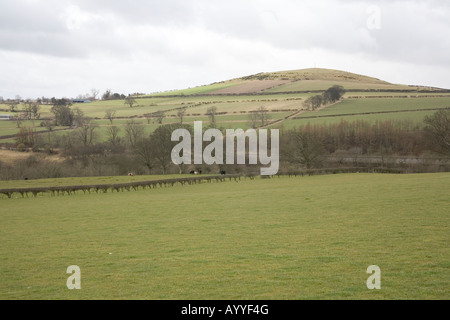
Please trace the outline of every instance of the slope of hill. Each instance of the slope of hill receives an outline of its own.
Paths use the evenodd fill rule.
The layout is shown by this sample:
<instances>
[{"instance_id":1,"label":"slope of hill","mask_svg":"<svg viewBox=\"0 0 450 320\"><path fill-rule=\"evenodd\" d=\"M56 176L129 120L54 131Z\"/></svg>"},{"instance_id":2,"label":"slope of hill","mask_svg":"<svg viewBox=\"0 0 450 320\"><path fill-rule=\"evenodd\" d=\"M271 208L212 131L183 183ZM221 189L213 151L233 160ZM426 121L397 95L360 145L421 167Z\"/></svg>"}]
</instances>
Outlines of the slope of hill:
<instances>
[{"instance_id":1,"label":"slope of hill","mask_svg":"<svg viewBox=\"0 0 450 320\"><path fill-rule=\"evenodd\" d=\"M281 71L276 72L260 73L198 87L162 93L157 95L233 95L256 94L272 94L301 92L322 91L334 85L341 85L348 91L389 91L393 92L426 91L441 91L441 89L435 88L406 85L394 84L375 78L339 70L313 68L308 69Z\"/></svg>"},{"instance_id":2,"label":"slope of hill","mask_svg":"<svg viewBox=\"0 0 450 320\"><path fill-rule=\"evenodd\" d=\"M394 119L422 122L424 117L432 114L437 110L450 108L450 90L426 87L393 84L375 78L343 71L326 69L304 69L257 74L192 88L137 97L136 105L131 108L121 100L100 100L89 103L78 103L73 105L83 112L85 116L92 118L98 126L98 139L106 140L111 124L105 117L106 112L115 112L114 124L122 128L120 136L125 137L124 127L129 119L133 119L143 126L148 134L154 131L160 125L156 118L157 113L164 113L162 124L179 123L178 112L185 109L184 121L191 124L195 121L209 122L208 108L215 107L217 112L216 125L225 128L247 128L251 126L250 114L259 108L264 108L269 112L270 126L284 126L288 128L312 122L338 122L344 119L350 120L361 119L372 121ZM42 121L55 118L50 105L40 105L40 121L21 119L17 121L0 121L0 143L15 143L15 135L20 131L19 126L32 128L37 134L48 133ZM310 97L324 91L334 85L343 85L347 92L343 101L331 107L325 106L319 110L310 111L305 108L304 101ZM53 130L55 134L63 134L74 131L74 128L59 128ZM0 109L7 113L10 106L0 103ZM25 110L25 105L18 105L16 110ZM17 111L17 115L23 117L23 113Z\"/></svg>"}]
</instances>

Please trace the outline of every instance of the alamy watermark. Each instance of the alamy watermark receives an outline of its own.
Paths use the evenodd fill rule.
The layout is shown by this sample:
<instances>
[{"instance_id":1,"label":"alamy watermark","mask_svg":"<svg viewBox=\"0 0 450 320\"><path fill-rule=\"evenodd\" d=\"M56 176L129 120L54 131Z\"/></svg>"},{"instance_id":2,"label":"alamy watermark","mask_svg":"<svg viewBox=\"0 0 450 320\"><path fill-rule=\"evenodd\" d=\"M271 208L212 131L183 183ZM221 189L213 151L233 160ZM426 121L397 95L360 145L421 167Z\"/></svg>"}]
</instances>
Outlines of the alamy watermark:
<instances>
[{"instance_id":1,"label":"alamy watermark","mask_svg":"<svg viewBox=\"0 0 450 320\"><path fill-rule=\"evenodd\" d=\"M366 25L369 30L380 30L381 28L381 7L377 5L372 5L367 8L367 11L368 17L366 21Z\"/></svg>"},{"instance_id":2,"label":"alamy watermark","mask_svg":"<svg viewBox=\"0 0 450 320\"><path fill-rule=\"evenodd\" d=\"M248 164L255 165L259 163L265 167L260 168L261 175L274 175L278 173L279 167L279 129L270 129L270 156L268 151L269 141L269 134L267 129L249 129L245 131L241 129L227 129L224 137L221 131L217 129L208 129L203 134L202 121L194 121L193 152L192 149L192 137L190 132L186 129L177 129L172 132L171 141L181 141L172 149L171 158L173 163L177 165L186 164L192 164L192 155L193 157L193 163L197 165L205 164L209 165L216 164L227 164L231 165L236 164L246 164L247 138L248 140ZM212 142L206 146L203 151L203 142Z\"/></svg>"},{"instance_id":3,"label":"alamy watermark","mask_svg":"<svg viewBox=\"0 0 450 320\"><path fill-rule=\"evenodd\" d=\"M67 288L71 290L76 289L81 289L81 272L80 267L75 265L72 265L67 268L66 273L71 274L68 278L66 282Z\"/></svg>"},{"instance_id":4,"label":"alamy watermark","mask_svg":"<svg viewBox=\"0 0 450 320\"><path fill-rule=\"evenodd\" d=\"M373 289L377 289L377 290L381 289L381 270L379 266L375 265L372 265L368 267L366 273L371 274L367 280L366 284L368 289L373 290Z\"/></svg>"}]
</instances>

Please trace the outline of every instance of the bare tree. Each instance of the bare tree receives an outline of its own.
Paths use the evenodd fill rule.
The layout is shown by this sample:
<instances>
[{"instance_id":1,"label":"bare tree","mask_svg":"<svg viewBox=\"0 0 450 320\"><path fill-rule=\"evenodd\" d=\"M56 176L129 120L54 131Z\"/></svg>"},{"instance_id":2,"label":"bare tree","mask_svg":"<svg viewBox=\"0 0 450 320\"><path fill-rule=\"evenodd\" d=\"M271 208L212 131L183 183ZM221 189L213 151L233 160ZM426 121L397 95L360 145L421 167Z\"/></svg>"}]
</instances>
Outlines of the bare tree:
<instances>
[{"instance_id":1,"label":"bare tree","mask_svg":"<svg viewBox=\"0 0 450 320\"><path fill-rule=\"evenodd\" d=\"M11 113L12 112L16 112L17 102L14 100L10 100L8 103L8 105Z\"/></svg>"},{"instance_id":2,"label":"bare tree","mask_svg":"<svg viewBox=\"0 0 450 320\"><path fill-rule=\"evenodd\" d=\"M154 162L155 160L154 158L153 149L154 149L152 140L149 138L143 138L145 139L140 139L136 144L134 149L135 153L142 164L146 166L149 172L149 174L154 166Z\"/></svg>"},{"instance_id":3,"label":"bare tree","mask_svg":"<svg viewBox=\"0 0 450 320\"><path fill-rule=\"evenodd\" d=\"M154 114L157 120L158 124L162 124L163 120L165 117L165 112L163 111L158 111Z\"/></svg>"},{"instance_id":4,"label":"bare tree","mask_svg":"<svg viewBox=\"0 0 450 320\"><path fill-rule=\"evenodd\" d=\"M30 101L26 101L24 104L23 108L24 118L27 120L31 120L32 118L32 103Z\"/></svg>"},{"instance_id":5,"label":"bare tree","mask_svg":"<svg viewBox=\"0 0 450 320\"><path fill-rule=\"evenodd\" d=\"M30 127L21 127L15 138L17 144L22 144L29 147L35 146L34 145L36 141L36 133L34 129Z\"/></svg>"},{"instance_id":6,"label":"bare tree","mask_svg":"<svg viewBox=\"0 0 450 320\"><path fill-rule=\"evenodd\" d=\"M90 123L90 119L86 117L85 117L84 113L80 108L76 107L72 109L73 115L73 123L76 127L80 127L84 125L86 121L87 122Z\"/></svg>"},{"instance_id":7,"label":"bare tree","mask_svg":"<svg viewBox=\"0 0 450 320\"><path fill-rule=\"evenodd\" d=\"M262 106L258 108L257 112L258 118L260 121L261 126L264 126L268 124L269 117L268 112L268 110L263 106Z\"/></svg>"},{"instance_id":8,"label":"bare tree","mask_svg":"<svg viewBox=\"0 0 450 320\"><path fill-rule=\"evenodd\" d=\"M252 111L251 110L249 117L251 125L252 128L256 128L260 126L264 126L268 124L268 120L269 118L267 109L263 106L262 106L257 109L258 110Z\"/></svg>"},{"instance_id":9,"label":"bare tree","mask_svg":"<svg viewBox=\"0 0 450 320\"><path fill-rule=\"evenodd\" d=\"M177 114L178 119L179 117L180 123L181 124L183 124L183 120L186 114L187 108L185 107L181 107L183 108L178 109Z\"/></svg>"},{"instance_id":10,"label":"bare tree","mask_svg":"<svg viewBox=\"0 0 450 320\"><path fill-rule=\"evenodd\" d=\"M39 112L41 108L39 104L36 102L32 104L32 106L31 110L33 119L37 119L36 120L40 119L40 114Z\"/></svg>"},{"instance_id":11,"label":"bare tree","mask_svg":"<svg viewBox=\"0 0 450 320\"><path fill-rule=\"evenodd\" d=\"M175 142L171 141L172 132L176 129L180 127L179 125L167 125L159 127L154 131L150 137L152 152L155 165L159 166L162 170L163 174L165 174L168 168L172 163L171 155L171 151L175 145Z\"/></svg>"},{"instance_id":12,"label":"bare tree","mask_svg":"<svg viewBox=\"0 0 450 320\"><path fill-rule=\"evenodd\" d=\"M105 118L109 120L111 125L113 124L113 121L115 117L116 113L116 111L112 110L107 110L105 113Z\"/></svg>"},{"instance_id":13,"label":"bare tree","mask_svg":"<svg viewBox=\"0 0 450 320\"><path fill-rule=\"evenodd\" d=\"M99 90L95 88L92 88L90 91L93 99L96 100L99 93Z\"/></svg>"},{"instance_id":14,"label":"bare tree","mask_svg":"<svg viewBox=\"0 0 450 320\"><path fill-rule=\"evenodd\" d=\"M216 121L217 107L215 106L213 106L208 108L206 114L208 117L210 122L210 126L214 128L216 127Z\"/></svg>"},{"instance_id":15,"label":"bare tree","mask_svg":"<svg viewBox=\"0 0 450 320\"><path fill-rule=\"evenodd\" d=\"M299 164L309 169L320 167L324 160L325 151L320 141L307 129L294 130L290 132L285 139L283 146L282 153L288 162Z\"/></svg>"},{"instance_id":16,"label":"bare tree","mask_svg":"<svg viewBox=\"0 0 450 320\"><path fill-rule=\"evenodd\" d=\"M144 134L144 128L141 124L134 120L130 120L126 122L125 127L125 131L128 141L133 148L139 140L143 138Z\"/></svg>"},{"instance_id":17,"label":"bare tree","mask_svg":"<svg viewBox=\"0 0 450 320\"><path fill-rule=\"evenodd\" d=\"M77 135L83 146L89 146L93 144L96 138L96 134L95 130L98 128L98 124L94 123L90 118L84 118L82 122L80 122L81 124L77 129Z\"/></svg>"},{"instance_id":18,"label":"bare tree","mask_svg":"<svg viewBox=\"0 0 450 320\"><path fill-rule=\"evenodd\" d=\"M33 119L36 120L40 118L40 112L39 114L40 107L36 102L26 101L24 105L24 109L23 109L25 116L26 119L31 120Z\"/></svg>"},{"instance_id":19,"label":"bare tree","mask_svg":"<svg viewBox=\"0 0 450 320\"><path fill-rule=\"evenodd\" d=\"M16 124L17 128L20 128L21 127L22 119L23 121L22 115L18 114L15 114L14 117L15 122L16 120Z\"/></svg>"},{"instance_id":20,"label":"bare tree","mask_svg":"<svg viewBox=\"0 0 450 320\"><path fill-rule=\"evenodd\" d=\"M150 114L145 114L144 117L146 118L147 122L147 124L150 124L152 117L152 115Z\"/></svg>"},{"instance_id":21,"label":"bare tree","mask_svg":"<svg viewBox=\"0 0 450 320\"><path fill-rule=\"evenodd\" d=\"M109 142L113 145L117 145L120 143L120 139L119 135L120 129L118 126L110 126L107 128L108 142Z\"/></svg>"},{"instance_id":22,"label":"bare tree","mask_svg":"<svg viewBox=\"0 0 450 320\"><path fill-rule=\"evenodd\" d=\"M424 121L426 125L425 130L426 135L432 147L433 151L450 157L450 110L440 110L435 113L431 116L425 117Z\"/></svg>"},{"instance_id":23,"label":"bare tree","mask_svg":"<svg viewBox=\"0 0 450 320\"><path fill-rule=\"evenodd\" d=\"M254 112L250 112L249 117L248 115L250 122L250 124L251 128L256 129L258 126L258 117L256 113Z\"/></svg>"}]
</instances>

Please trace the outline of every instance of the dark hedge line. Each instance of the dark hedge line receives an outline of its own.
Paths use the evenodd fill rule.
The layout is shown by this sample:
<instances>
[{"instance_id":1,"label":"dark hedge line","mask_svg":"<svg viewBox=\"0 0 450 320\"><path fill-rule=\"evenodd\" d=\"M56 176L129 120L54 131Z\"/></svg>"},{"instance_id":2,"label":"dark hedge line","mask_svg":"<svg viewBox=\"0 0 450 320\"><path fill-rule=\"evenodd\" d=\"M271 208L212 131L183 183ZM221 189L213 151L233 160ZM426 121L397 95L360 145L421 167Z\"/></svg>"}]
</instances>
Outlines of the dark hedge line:
<instances>
[{"instance_id":1,"label":"dark hedge line","mask_svg":"<svg viewBox=\"0 0 450 320\"><path fill-rule=\"evenodd\" d=\"M12 189L0 189L0 193L10 198L15 194L19 194L23 197L31 195L36 196L41 193L51 193L52 196L65 194L70 195L78 191L83 191L83 193L100 192L105 193L109 191L114 192L129 191L141 189L150 189L160 187L169 187L178 184L184 185L187 184L191 185L206 182L210 183L214 181L217 182L223 182L227 179L232 180L232 179L237 180L242 177L239 175L223 175L219 176L204 176L184 178L166 179L161 180L141 181L125 183L91 185L58 186L52 187L10 188Z\"/></svg>"},{"instance_id":2,"label":"dark hedge line","mask_svg":"<svg viewBox=\"0 0 450 320\"><path fill-rule=\"evenodd\" d=\"M178 184L183 186L187 184L190 185L194 184L231 181L233 180L237 182L243 178L249 178L252 180L259 176L255 174L238 175L203 176L184 178L164 179L160 180L142 181L123 183L110 184L88 185L61 186L47 187L16 188L4 189L0 189L0 194L10 198L15 194L25 197L32 195L36 198L38 194L50 193L52 196L69 195L81 191L85 194L96 193L102 192L107 193L108 191L113 192L135 191L141 189L151 189L159 187L172 187ZM381 168L339 168L317 169L279 173L276 176L306 176L345 173L392 173L397 174L404 173L404 170L399 169ZM262 176L261 178L269 179L275 176Z\"/></svg>"}]
</instances>

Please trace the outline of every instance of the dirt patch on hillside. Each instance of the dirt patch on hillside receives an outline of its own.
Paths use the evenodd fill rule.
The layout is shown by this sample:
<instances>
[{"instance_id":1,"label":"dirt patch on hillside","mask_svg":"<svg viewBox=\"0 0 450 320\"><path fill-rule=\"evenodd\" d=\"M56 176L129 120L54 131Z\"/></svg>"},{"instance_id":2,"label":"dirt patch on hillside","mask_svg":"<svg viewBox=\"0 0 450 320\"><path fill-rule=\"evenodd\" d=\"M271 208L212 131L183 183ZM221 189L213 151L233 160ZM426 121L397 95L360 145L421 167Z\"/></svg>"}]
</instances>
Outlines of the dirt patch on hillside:
<instances>
[{"instance_id":1,"label":"dirt patch on hillside","mask_svg":"<svg viewBox=\"0 0 450 320\"><path fill-rule=\"evenodd\" d=\"M288 80L254 80L235 86L214 91L208 94L214 95L239 94L245 94L247 93L252 94L257 93L291 82Z\"/></svg>"}]
</instances>

